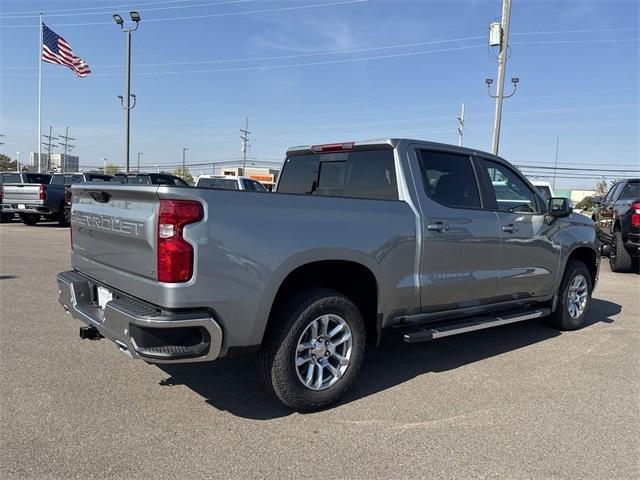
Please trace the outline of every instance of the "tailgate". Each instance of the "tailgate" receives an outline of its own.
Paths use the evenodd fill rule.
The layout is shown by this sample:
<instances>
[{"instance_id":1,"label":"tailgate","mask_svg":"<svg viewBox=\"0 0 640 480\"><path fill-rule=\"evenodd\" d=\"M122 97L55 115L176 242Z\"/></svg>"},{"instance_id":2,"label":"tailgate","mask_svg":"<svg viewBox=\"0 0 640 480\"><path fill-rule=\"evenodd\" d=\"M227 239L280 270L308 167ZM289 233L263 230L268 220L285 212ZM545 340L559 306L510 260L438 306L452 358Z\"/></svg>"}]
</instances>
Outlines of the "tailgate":
<instances>
[{"instance_id":1,"label":"tailgate","mask_svg":"<svg viewBox=\"0 0 640 480\"><path fill-rule=\"evenodd\" d=\"M9 184L5 184L3 187L3 203L30 203L39 201L40 185L38 184L17 184L13 185Z\"/></svg>"},{"instance_id":2,"label":"tailgate","mask_svg":"<svg viewBox=\"0 0 640 480\"><path fill-rule=\"evenodd\" d=\"M151 281L156 281L156 227L158 205L157 186L137 186L85 183L72 186L73 195L71 217L74 268L99 280L107 281L118 288L111 279L121 277L142 277Z\"/></svg>"}]
</instances>

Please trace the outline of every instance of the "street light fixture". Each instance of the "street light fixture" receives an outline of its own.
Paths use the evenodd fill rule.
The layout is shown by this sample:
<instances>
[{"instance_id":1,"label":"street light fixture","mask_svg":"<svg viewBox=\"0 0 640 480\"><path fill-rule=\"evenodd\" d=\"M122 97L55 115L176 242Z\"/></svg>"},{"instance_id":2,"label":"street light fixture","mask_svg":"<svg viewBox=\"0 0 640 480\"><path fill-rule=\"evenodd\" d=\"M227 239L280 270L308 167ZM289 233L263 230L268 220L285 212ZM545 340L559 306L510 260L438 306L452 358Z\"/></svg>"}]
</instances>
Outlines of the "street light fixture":
<instances>
[{"instance_id":1,"label":"street light fixture","mask_svg":"<svg viewBox=\"0 0 640 480\"><path fill-rule=\"evenodd\" d=\"M130 111L136 106L136 99L135 95L131 94L131 32L138 29L141 18L139 12L135 11L129 12L131 20L135 23L135 27L125 28L123 17L116 13L113 16L115 22L127 36L126 49L127 74L126 77L126 97L119 95L118 98L120 99L122 107L125 111L125 115L126 123L125 122L126 136L125 141L126 145L125 150L126 172L129 172L130 166ZM131 100L133 97L133 105Z\"/></svg>"}]
</instances>

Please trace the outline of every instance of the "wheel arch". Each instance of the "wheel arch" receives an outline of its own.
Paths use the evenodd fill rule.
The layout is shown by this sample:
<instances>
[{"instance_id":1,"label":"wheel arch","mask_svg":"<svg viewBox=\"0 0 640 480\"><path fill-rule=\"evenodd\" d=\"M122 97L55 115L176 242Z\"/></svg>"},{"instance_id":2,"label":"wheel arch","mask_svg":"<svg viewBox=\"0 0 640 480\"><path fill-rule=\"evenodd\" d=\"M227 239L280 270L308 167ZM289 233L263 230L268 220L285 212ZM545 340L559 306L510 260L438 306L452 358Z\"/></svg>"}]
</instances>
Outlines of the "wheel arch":
<instances>
[{"instance_id":1,"label":"wheel arch","mask_svg":"<svg viewBox=\"0 0 640 480\"><path fill-rule=\"evenodd\" d=\"M253 333L262 341L272 325L277 321L275 314L281 304L294 293L302 289L312 287L322 287L332 289L346 295L353 300L358 307L364 319L368 338L376 338L378 331L378 314L380 302L380 286L373 267L366 262L351 258L312 258L305 262L299 262L287 269L286 274L279 276L280 280L275 288L260 302L268 313L264 321L255 327L261 329Z\"/></svg>"}]
</instances>

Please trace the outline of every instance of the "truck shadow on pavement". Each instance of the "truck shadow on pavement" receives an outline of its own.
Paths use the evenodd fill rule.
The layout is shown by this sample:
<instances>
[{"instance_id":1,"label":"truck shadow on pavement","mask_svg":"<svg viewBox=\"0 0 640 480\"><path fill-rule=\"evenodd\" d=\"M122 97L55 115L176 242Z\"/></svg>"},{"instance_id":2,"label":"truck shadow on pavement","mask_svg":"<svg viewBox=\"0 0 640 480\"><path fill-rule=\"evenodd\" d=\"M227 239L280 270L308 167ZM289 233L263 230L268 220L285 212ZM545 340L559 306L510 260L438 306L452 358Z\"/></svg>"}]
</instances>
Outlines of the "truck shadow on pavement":
<instances>
[{"instance_id":1,"label":"truck shadow on pavement","mask_svg":"<svg viewBox=\"0 0 640 480\"><path fill-rule=\"evenodd\" d=\"M558 336L562 333L548 326L542 321L531 321L478 331L425 343L406 344L391 332L383 338L382 346L368 348L364 363L354 383L338 405L343 405L398 385L425 373L449 371L485 359L532 345ZM247 355L203 364L156 365L171 376L159 383L164 386L185 385L200 395L213 407L240 417L257 420L267 420L286 416L294 413L274 399L260 386L255 365L255 355ZM604 300L593 299L588 315L586 329L599 322L613 323L612 317L621 312L620 305Z\"/></svg>"}]
</instances>

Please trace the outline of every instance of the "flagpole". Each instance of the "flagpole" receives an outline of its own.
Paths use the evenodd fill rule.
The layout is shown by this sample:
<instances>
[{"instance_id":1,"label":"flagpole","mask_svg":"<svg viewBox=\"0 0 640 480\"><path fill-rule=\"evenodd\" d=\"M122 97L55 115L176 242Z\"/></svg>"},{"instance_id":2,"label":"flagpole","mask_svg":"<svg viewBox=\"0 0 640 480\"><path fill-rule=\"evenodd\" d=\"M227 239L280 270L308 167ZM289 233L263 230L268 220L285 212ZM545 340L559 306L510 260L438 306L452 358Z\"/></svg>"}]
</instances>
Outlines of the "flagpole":
<instances>
[{"instance_id":1,"label":"flagpole","mask_svg":"<svg viewBox=\"0 0 640 480\"><path fill-rule=\"evenodd\" d=\"M39 40L38 63L38 126L38 171L40 174L42 165L41 136L41 121L42 99L42 55L43 33L43 16L40 12L39 19Z\"/></svg>"}]
</instances>

